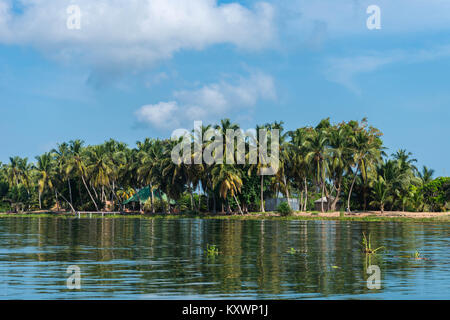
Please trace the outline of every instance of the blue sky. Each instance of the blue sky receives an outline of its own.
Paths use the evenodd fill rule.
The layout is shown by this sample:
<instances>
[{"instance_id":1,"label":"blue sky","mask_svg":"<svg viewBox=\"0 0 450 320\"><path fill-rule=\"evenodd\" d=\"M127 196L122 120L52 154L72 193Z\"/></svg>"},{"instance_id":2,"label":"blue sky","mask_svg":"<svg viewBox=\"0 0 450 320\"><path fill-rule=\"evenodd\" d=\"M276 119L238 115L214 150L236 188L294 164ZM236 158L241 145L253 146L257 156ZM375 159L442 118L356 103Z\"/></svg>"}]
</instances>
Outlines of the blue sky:
<instances>
[{"instance_id":1,"label":"blue sky","mask_svg":"<svg viewBox=\"0 0 450 320\"><path fill-rule=\"evenodd\" d=\"M147 137L168 137L175 128L192 128L194 119L212 123L227 116L245 128L276 120L283 120L287 129L316 124L322 118L330 117L332 122L368 117L370 124L380 129L389 153L401 148L411 151L420 164L434 168L437 175L448 175L450 152L448 140L450 113L450 94L448 77L450 66L450 1L433 0L415 1L302 0L267 2L258 1L170 0L95 0L52 1L36 0L18 1L0 0L0 125L3 133L0 142L0 161L7 162L9 156L26 156L31 158L52 148L59 142L79 138L91 145L112 138L132 144ZM381 10L381 30L368 30L366 7L377 4ZM67 6L77 4L81 11L81 28L73 31L67 28Z\"/></svg>"}]
</instances>

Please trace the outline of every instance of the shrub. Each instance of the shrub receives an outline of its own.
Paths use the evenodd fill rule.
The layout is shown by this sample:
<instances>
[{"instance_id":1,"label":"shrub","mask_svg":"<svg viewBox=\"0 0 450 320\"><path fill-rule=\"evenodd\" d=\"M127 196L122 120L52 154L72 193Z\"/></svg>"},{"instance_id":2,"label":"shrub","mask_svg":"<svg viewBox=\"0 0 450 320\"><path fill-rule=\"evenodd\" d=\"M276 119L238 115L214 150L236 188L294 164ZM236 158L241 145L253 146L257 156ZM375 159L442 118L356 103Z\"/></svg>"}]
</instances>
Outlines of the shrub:
<instances>
[{"instance_id":1,"label":"shrub","mask_svg":"<svg viewBox=\"0 0 450 320\"><path fill-rule=\"evenodd\" d=\"M285 216L292 214L293 211L289 205L288 202L283 202L278 205L277 210L280 214L280 215Z\"/></svg>"},{"instance_id":2,"label":"shrub","mask_svg":"<svg viewBox=\"0 0 450 320\"><path fill-rule=\"evenodd\" d=\"M432 211L445 211L447 204L450 200L450 177L440 177L424 185L421 190L424 196L425 203L429 205Z\"/></svg>"},{"instance_id":3,"label":"shrub","mask_svg":"<svg viewBox=\"0 0 450 320\"><path fill-rule=\"evenodd\" d=\"M155 212L159 213L166 212L168 211L169 207L167 201L155 198L154 201ZM144 211L146 212L150 212L152 211L151 202L151 198L148 198L144 205Z\"/></svg>"}]
</instances>

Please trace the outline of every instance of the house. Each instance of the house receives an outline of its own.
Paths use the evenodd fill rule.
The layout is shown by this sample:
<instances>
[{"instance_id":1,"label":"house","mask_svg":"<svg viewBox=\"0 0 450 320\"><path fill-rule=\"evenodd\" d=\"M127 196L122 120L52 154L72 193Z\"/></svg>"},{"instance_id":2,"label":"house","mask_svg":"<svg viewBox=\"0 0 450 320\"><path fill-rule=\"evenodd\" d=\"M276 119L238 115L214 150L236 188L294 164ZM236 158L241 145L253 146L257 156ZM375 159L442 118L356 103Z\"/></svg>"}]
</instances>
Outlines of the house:
<instances>
[{"instance_id":1,"label":"house","mask_svg":"<svg viewBox=\"0 0 450 320\"><path fill-rule=\"evenodd\" d=\"M149 186L147 186L141 189L135 194L127 200L122 203L125 205L132 203L139 203L143 205L151 196L151 191ZM175 204L175 201L171 199L169 200L166 194L158 189L153 191L153 195L155 200L162 200L168 202L172 205Z\"/></svg>"},{"instance_id":2,"label":"house","mask_svg":"<svg viewBox=\"0 0 450 320\"><path fill-rule=\"evenodd\" d=\"M322 203L323 201L323 205L324 211L329 211L331 204L334 200L336 198L332 197L329 198L330 202L328 204L328 200L326 196L315 201L314 202L314 207L316 211L321 211L322 209ZM342 203L341 199L337 201L335 210L339 211L341 207Z\"/></svg>"}]
</instances>

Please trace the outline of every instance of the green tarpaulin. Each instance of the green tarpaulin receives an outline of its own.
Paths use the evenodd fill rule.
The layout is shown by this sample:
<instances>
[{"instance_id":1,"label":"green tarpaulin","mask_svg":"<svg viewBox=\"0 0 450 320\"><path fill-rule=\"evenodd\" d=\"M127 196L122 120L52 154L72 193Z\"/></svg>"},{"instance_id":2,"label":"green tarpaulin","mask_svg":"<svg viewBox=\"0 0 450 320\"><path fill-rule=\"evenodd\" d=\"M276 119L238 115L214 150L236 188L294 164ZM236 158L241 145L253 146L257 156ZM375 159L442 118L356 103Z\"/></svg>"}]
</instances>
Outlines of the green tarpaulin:
<instances>
[{"instance_id":1,"label":"green tarpaulin","mask_svg":"<svg viewBox=\"0 0 450 320\"><path fill-rule=\"evenodd\" d=\"M132 202L137 202L144 203L151 197L151 193L149 185L139 190L138 192L123 203L124 205L128 204ZM154 195L154 199L168 201L168 198L166 194L158 190L153 191ZM170 200L169 204L175 204L174 200Z\"/></svg>"}]
</instances>

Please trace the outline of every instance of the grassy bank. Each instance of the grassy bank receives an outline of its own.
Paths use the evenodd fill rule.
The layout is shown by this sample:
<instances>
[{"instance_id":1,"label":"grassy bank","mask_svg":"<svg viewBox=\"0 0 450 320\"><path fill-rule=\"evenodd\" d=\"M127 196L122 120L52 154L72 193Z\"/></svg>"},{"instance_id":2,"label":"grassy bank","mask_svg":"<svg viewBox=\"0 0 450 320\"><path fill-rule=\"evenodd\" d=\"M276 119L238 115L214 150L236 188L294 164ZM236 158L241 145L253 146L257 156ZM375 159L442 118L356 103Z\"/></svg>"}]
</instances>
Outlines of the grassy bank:
<instances>
[{"instance_id":1,"label":"grassy bank","mask_svg":"<svg viewBox=\"0 0 450 320\"><path fill-rule=\"evenodd\" d=\"M245 215L219 215L197 214L179 214L175 215L153 214L94 214L81 214L79 218L110 218L147 219L183 219L187 218L194 219L209 219L232 220L309 220L332 221L351 221L386 222L390 221L395 222L435 222L450 223L450 215L427 217L386 217L373 215L371 216L357 216L353 215L337 216L324 216L319 214L313 213L313 215L299 215L282 216L272 213L253 213ZM21 218L25 217L30 218L78 218L78 216L71 213L64 214L46 213L9 214L0 213L0 218Z\"/></svg>"}]
</instances>

